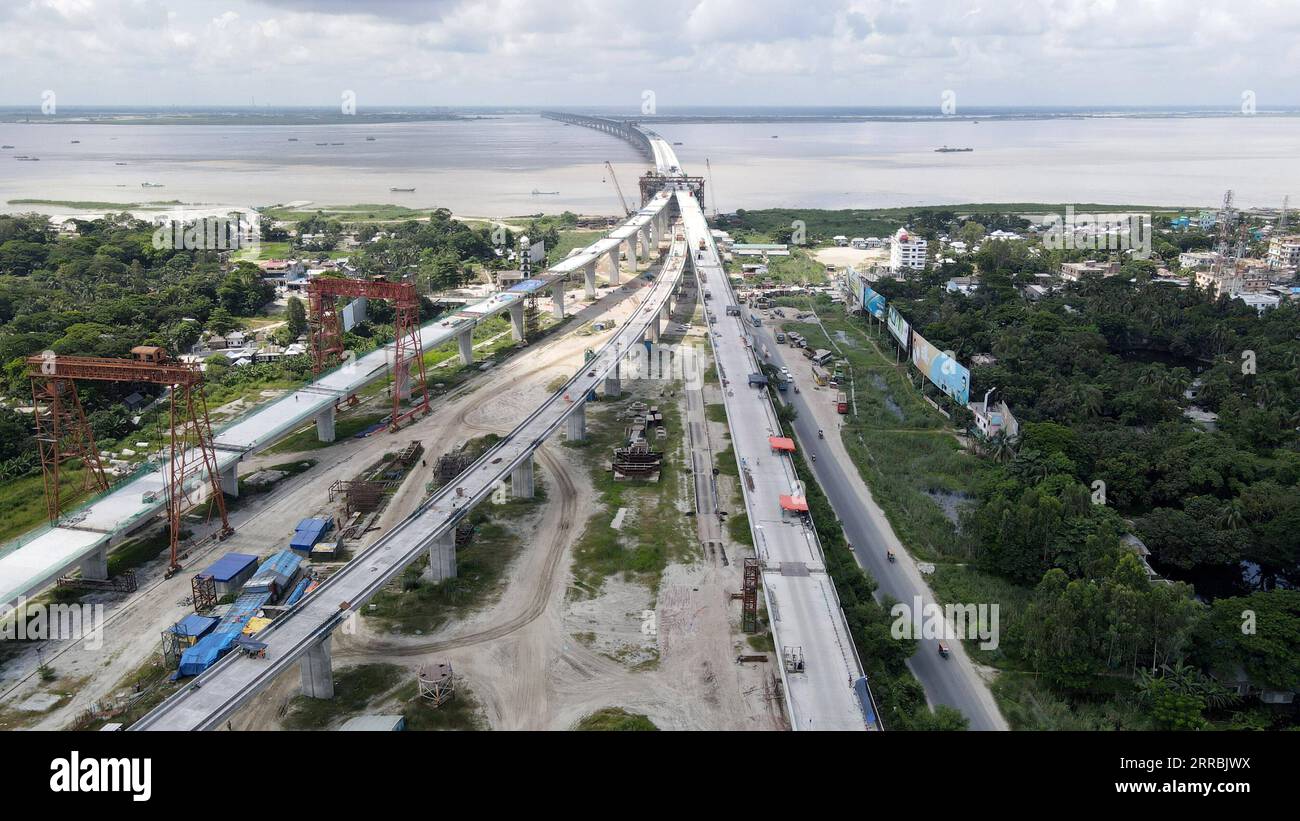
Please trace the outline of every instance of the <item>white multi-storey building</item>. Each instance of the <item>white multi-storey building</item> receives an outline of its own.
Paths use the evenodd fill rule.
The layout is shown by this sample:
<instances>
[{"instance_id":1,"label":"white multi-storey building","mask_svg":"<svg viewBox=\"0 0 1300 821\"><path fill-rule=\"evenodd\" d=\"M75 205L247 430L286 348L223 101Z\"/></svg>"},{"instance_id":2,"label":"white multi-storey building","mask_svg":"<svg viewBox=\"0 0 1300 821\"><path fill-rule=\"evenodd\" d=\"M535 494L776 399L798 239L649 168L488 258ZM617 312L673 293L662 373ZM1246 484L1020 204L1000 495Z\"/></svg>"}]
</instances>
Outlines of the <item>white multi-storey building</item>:
<instances>
[{"instance_id":1,"label":"white multi-storey building","mask_svg":"<svg viewBox=\"0 0 1300 821\"><path fill-rule=\"evenodd\" d=\"M1268 251L1268 266L1272 269L1300 268L1300 235L1280 235L1271 238Z\"/></svg>"},{"instance_id":2,"label":"white multi-storey building","mask_svg":"<svg viewBox=\"0 0 1300 821\"><path fill-rule=\"evenodd\" d=\"M910 235L905 228L900 228L890 239L890 270L896 272L906 268L910 269L921 270L925 269L928 241L922 237Z\"/></svg>"}]
</instances>

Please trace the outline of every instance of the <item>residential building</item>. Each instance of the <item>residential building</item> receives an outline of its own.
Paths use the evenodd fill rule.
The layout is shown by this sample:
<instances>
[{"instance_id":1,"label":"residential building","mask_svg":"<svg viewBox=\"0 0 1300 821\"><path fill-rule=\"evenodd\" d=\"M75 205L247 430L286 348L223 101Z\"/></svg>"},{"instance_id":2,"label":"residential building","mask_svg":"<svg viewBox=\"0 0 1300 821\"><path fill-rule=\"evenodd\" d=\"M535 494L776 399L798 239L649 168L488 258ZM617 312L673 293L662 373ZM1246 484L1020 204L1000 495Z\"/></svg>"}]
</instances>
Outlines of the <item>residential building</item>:
<instances>
[{"instance_id":1,"label":"residential building","mask_svg":"<svg viewBox=\"0 0 1300 821\"><path fill-rule=\"evenodd\" d=\"M1272 294L1264 293L1236 293L1233 298L1241 301L1254 308L1260 316L1266 311L1277 307L1281 301L1280 297Z\"/></svg>"},{"instance_id":2,"label":"residential building","mask_svg":"<svg viewBox=\"0 0 1300 821\"><path fill-rule=\"evenodd\" d=\"M1213 268L1218 259L1218 253L1210 251L1192 251L1180 253L1178 259L1180 267L1185 270L1192 270Z\"/></svg>"},{"instance_id":3,"label":"residential building","mask_svg":"<svg viewBox=\"0 0 1300 821\"><path fill-rule=\"evenodd\" d=\"M905 228L901 228L891 237L890 246L890 270L896 272L906 269L924 270L926 263L928 241L922 237L909 234Z\"/></svg>"},{"instance_id":4,"label":"residential building","mask_svg":"<svg viewBox=\"0 0 1300 821\"><path fill-rule=\"evenodd\" d=\"M1018 439L1019 431L1018 422L1005 402L990 403L990 397L994 391L991 389L986 393L983 401L968 403L967 407L974 416L977 429L983 438L989 439L1001 433L1009 440L1013 442Z\"/></svg>"},{"instance_id":5,"label":"residential building","mask_svg":"<svg viewBox=\"0 0 1300 821\"><path fill-rule=\"evenodd\" d=\"M1268 264L1271 269L1294 269L1300 266L1300 235L1280 235L1271 238L1268 251Z\"/></svg>"},{"instance_id":6,"label":"residential building","mask_svg":"<svg viewBox=\"0 0 1300 821\"><path fill-rule=\"evenodd\" d=\"M1102 262L1089 260L1084 262L1062 263L1060 269L1061 280L1076 282L1080 280L1085 276L1096 275L1107 277L1117 275L1120 271L1120 264L1116 262Z\"/></svg>"}]
</instances>

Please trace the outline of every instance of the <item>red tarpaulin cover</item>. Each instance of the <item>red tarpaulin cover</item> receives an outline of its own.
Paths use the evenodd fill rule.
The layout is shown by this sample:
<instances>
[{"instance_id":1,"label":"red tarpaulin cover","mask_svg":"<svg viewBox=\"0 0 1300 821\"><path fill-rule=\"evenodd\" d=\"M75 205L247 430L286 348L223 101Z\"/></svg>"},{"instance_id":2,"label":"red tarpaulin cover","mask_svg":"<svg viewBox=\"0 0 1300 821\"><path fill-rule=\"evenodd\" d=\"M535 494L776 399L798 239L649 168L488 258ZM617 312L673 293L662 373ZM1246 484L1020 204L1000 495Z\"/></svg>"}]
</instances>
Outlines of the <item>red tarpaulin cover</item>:
<instances>
[{"instance_id":1,"label":"red tarpaulin cover","mask_svg":"<svg viewBox=\"0 0 1300 821\"><path fill-rule=\"evenodd\" d=\"M794 452L796 449L793 440L789 438L773 436L769 438L769 443L772 449L779 451Z\"/></svg>"},{"instance_id":2,"label":"red tarpaulin cover","mask_svg":"<svg viewBox=\"0 0 1300 821\"><path fill-rule=\"evenodd\" d=\"M805 497L788 495L782 495L780 498L780 503L783 509L791 511L807 512L809 508Z\"/></svg>"}]
</instances>

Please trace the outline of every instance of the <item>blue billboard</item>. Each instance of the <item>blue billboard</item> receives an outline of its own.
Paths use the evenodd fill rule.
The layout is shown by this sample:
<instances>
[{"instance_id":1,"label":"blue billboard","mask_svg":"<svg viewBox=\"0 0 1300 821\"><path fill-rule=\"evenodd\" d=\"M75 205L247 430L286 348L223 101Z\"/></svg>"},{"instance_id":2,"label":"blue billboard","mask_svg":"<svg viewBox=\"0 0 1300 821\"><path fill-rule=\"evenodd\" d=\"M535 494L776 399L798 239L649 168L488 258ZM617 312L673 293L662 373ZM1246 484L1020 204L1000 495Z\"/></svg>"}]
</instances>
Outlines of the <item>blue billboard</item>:
<instances>
[{"instance_id":1,"label":"blue billboard","mask_svg":"<svg viewBox=\"0 0 1300 821\"><path fill-rule=\"evenodd\" d=\"M863 309L878 319L884 320L886 309L886 298L864 284L863 288L862 303Z\"/></svg>"},{"instance_id":2,"label":"blue billboard","mask_svg":"<svg viewBox=\"0 0 1300 821\"><path fill-rule=\"evenodd\" d=\"M964 406L969 403L970 372L953 357L932 345L919 334L912 331L912 364L933 384L950 397Z\"/></svg>"}]
</instances>

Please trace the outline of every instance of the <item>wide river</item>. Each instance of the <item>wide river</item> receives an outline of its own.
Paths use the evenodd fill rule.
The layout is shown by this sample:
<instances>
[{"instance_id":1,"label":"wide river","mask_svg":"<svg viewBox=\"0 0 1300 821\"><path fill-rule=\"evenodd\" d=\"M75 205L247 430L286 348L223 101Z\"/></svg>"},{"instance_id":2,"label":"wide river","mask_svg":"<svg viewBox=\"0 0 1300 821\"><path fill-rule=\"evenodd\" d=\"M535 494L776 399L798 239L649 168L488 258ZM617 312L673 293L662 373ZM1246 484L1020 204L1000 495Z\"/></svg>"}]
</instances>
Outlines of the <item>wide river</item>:
<instances>
[{"instance_id":1,"label":"wide river","mask_svg":"<svg viewBox=\"0 0 1300 821\"><path fill-rule=\"evenodd\" d=\"M381 125L261 126L107 125L0 123L0 169L0 210L66 213L66 208L7 204L20 198L121 203L172 200L207 206L257 206L307 201L321 205L393 203L418 207L442 206L464 215L518 215L543 212L617 213L618 199L603 162L612 161L624 193L631 198L644 165L629 145L603 134L525 114L489 119ZM665 138L683 143L676 148L686 170L703 175L710 162L708 206L724 210L770 207L842 208L980 202L1051 202L1215 206L1229 187L1243 206L1279 206L1286 194L1300 195L1300 118L1243 116L1234 118L1022 120L830 123L686 124L656 126ZM935 153L944 146L974 148L973 152ZM16 161L17 154L40 157L40 162Z\"/></svg>"}]
</instances>

